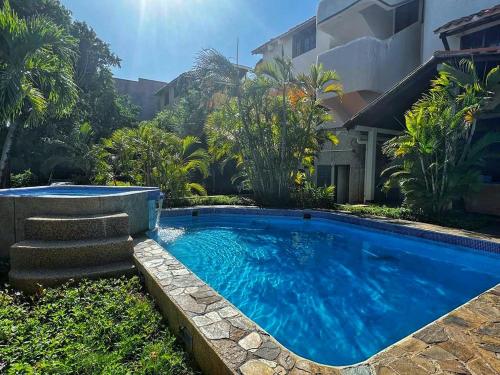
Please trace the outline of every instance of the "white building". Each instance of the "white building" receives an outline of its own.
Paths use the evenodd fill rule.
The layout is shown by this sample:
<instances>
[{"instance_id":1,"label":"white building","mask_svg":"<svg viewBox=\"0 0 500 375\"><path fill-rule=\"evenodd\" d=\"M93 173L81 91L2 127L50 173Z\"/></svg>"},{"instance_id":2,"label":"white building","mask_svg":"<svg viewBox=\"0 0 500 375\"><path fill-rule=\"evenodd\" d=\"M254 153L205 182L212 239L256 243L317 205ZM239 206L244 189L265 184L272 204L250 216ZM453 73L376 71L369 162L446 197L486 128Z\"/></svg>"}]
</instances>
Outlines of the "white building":
<instances>
[{"instance_id":1,"label":"white building","mask_svg":"<svg viewBox=\"0 0 500 375\"><path fill-rule=\"evenodd\" d=\"M366 202L375 200L378 194L377 181L385 162L379 146L388 138L400 133L402 126L397 124L389 117L387 123L369 121L357 122L359 113L377 102L388 92L397 87L404 78L431 59L436 51L445 49L443 42L435 31L446 23L498 5L499 0L320 0L316 16L282 34L254 50L253 54L261 54L264 61L283 54L293 60L296 72L306 72L311 63L319 62L327 69L334 70L339 74L345 93L341 98L333 94L323 95L323 104L331 110L335 120L327 126L335 130L341 141L337 146L328 145L317 157L316 179L318 184L335 184L337 188L337 202ZM460 42L465 34L477 31L477 27L446 39L451 49L460 49ZM428 81L418 89L424 89L428 86Z\"/></svg>"}]
</instances>

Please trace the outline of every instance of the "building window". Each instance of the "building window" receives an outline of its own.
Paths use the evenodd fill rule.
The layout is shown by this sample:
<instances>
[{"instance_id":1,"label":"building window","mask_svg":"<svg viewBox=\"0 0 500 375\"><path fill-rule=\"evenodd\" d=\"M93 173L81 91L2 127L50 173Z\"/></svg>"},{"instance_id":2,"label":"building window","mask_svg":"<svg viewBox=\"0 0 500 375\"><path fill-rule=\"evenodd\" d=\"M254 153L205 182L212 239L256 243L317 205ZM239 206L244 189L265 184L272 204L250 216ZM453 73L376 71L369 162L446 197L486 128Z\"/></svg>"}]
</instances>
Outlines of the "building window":
<instances>
[{"instance_id":1,"label":"building window","mask_svg":"<svg viewBox=\"0 0 500 375\"><path fill-rule=\"evenodd\" d=\"M475 32L470 34L464 35L461 39L461 49L466 49L483 48L500 46L500 24L492 27Z\"/></svg>"},{"instance_id":2,"label":"building window","mask_svg":"<svg viewBox=\"0 0 500 375\"><path fill-rule=\"evenodd\" d=\"M315 24L293 35L293 50L292 57L294 58L316 48L316 26Z\"/></svg>"},{"instance_id":3,"label":"building window","mask_svg":"<svg viewBox=\"0 0 500 375\"><path fill-rule=\"evenodd\" d=\"M318 165L317 168L317 186L323 187L332 185L332 167L329 165Z\"/></svg>"},{"instance_id":4,"label":"building window","mask_svg":"<svg viewBox=\"0 0 500 375\"><path fill-rule=\"evenodd\" d=\"M397 33L410 26L417 22L418 22L420 9L419 4L420 4L419 0L415 0L409 3L408 3L396 8L395 13L395 24L394 33Z\"/></svg>"}]
</instances>

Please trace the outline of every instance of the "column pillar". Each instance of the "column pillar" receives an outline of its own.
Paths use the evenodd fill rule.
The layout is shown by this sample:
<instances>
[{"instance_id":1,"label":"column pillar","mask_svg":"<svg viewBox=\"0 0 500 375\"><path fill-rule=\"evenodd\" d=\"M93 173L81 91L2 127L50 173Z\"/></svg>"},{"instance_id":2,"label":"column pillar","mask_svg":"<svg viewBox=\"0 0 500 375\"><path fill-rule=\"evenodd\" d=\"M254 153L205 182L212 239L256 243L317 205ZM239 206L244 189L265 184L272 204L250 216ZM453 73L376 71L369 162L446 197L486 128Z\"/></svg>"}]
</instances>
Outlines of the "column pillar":
<instances>
[{"instance_id":1,"label":"column pillar","mask_svg":"<svg viewBox=\"0 0 500 375\"><path fill-rule=\"evenodd\" d=\"M365 160L364 192L364 199L365 203L368 202L373 201L375 197L375 175L376 171L377 137L377 129L370 129L368 132L368 136L366 145Z\"/></svg>"}]
</instances>

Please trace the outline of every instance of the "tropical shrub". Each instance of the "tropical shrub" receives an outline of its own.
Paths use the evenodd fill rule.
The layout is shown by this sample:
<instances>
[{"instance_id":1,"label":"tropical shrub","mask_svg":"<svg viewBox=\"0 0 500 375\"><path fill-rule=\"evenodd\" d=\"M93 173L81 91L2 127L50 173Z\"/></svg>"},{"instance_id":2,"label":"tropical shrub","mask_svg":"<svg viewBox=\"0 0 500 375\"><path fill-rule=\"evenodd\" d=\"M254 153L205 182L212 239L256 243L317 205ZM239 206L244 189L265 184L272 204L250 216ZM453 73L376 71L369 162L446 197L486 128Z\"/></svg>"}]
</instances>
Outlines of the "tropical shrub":
<instances>
[{"instance_id":1,"label":"tropical shrub","mask_svg":"<svg viewBox=\"0 0 500 375\"><path fill-rule=\"evenodd\" d=\"M291 206L302 208L335 208L335 186L317 186L307 178L306 173L300 172L296 174L295 183L295 188L291 194Z\"/></svg>"},{"instance_id":2,"label":"tropical shrub","mask_svg":"<svg viewBox=\"0 0 500 375\"><path fill-rule=\"evenodd\" d=\"M463 60L457 68L446 64L432 83L432 88L405 114L405 131L403 135L393 138L386 143L383 150L392 160L391 166L382 173L388 176L386 188L397 186L403 193L406 205L418 213L429 215L441 215L452 208L452 203L463 198L478 187L480 182L480 169L489 148L493 143L500 142L500 134L491 132L485 134L480 137L475 137L478 117L485 112L498 106L498 86L500 82L500 67L492 68L482 80L478 77L474 64L468 60Z\"/></svg>"},{"instance_id":3,"label":"tropical shrub","mask_svg":"<svg viewBox=\"0 0 500 375\"><path fill-rule=\"evenodd\" d=\"M190 181L194 173L200 173L203 177L208 175L207 151L199 147L198 138L190 136L183 138L162 129L151 122L143 122L138 128L125 128L115 131L110 137L103 140L101 145L95 149L96 162L95 179L96 183L116 185L118 182L149 186L158 186L166 195L168 199L174 199L195 193L205 195L206 191L202 185Z\"/></svg>"},{"instance_id":4,"label":"tropical shrub","mask_svg":"<svg viewBox=\"0 0 500 375\"><path fill-rule=\"evenodd\" d=\"M11 175L11 187L14 188L26 187L33 186L36 184L37 180L37 176L29 169L20 173Z\"/></svg>"},{"instance_id":5,"label":"tropical shrub","mask_svg":"<svg viewBox=\"0 0 500 375\"><path fill-rule=\"evenodd\" d=\"M80 172L80 178L85 184L90 181L94 166L93 151L93 136L94 132L92 127L89 122L85 122L76 126L67 133L63 134L56 138L45 137L41 139L45 144L46 149L51 154L40 165L40 170L49 176L49 183L52 179L52 176L55 169L60 166L65 166L71 168L76 172Z\"/></svg>"},{"instance_id":6,"label":"tropical shrub","mask_svg":"<svg viewBox=\"0 0 500 375\"><path fill-rule=\"evenodd\" d=\"M127 279L85 281L78 285L67 285L54 289L44 290L40 296L28 297L12 290L0 290L0 373L13 374L172 374L185 375L194 373L186 363L185 355L175 343L174 337L169 332L160 314L155 308L152 300L145 295L138 278Z\"/></svg>"},{"instance_id":7,"label":"tropical shrub","mask_svg":"<svg viewBox=\"0 0 500 375\"><path fill-rule=\"evenodd\" d=\"M195 196L166 200L164 202L164 207L184 207L206 205L232 205L251 206L256 204L252 199L243 196L225 195L213 195L211 196Z\"/></svg>"},{"instance_id":8,"label":"tropical shrub","mask_svg":"<svg viewBox=\"0 0 500 375\"><path fill-rule=\"evenodd\" d=\"M208 138L209 150L219 160L236 160L240 173L235 176L234 181L243 180L251 189L259 203L288 204L294 187L294 181L301 168L313 172L315 154L327 140L338 142L333 135L320 129L320 125L331 119L326 109L321 105L317 95L318 91L340 93L341 89L337 75L331 71L326 71L319 65L313 65L308 75L294 75L291 61L279 58L259 66L254 76L241 79L237 68L215 50L203 51L198 60L195 71L201 82L201 88L211 95L218 94L218 99L222 104L208 117L206 128Z\"/></svg>"}]
</instances>

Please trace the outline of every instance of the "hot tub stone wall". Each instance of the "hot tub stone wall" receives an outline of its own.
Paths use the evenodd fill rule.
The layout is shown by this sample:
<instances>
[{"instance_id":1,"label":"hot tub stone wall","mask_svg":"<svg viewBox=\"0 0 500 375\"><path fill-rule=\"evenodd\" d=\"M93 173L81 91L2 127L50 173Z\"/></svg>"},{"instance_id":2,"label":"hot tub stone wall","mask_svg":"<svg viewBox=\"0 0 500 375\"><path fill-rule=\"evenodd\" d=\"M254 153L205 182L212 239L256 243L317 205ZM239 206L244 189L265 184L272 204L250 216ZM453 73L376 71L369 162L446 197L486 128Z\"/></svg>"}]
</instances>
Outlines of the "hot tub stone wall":
<instances>
[{"instance_id":1,"label":"hot tub stone wall","mask_svg":"<svg viewBox=\"0 0 500 375\"><path fill-rule=\"evenodd\" d=\"M286 375L332 374L343 375L402 375L447 374L494 375L500 373L500 284L445 316L361 363L352 366L340 367L324 366L299 357L280 345L277 341L201 280L174 257L153 240L143 238L136 241L134 251L135 261L140 273L144 276L146 286L155 299L174 333L181 339L204 373L217 375L228 374L255 375L275 374ZM332 340L336 339L333 331Z\"/></svg>"},{"instance_id":2,"label":"hot tub stone wall","mask_svg":"<svg viewBox=\"0 0 500 375\"><path fill-rule=\"evenodd\" d=\"M129 231L131 235L148 231L149 223L148 191L134 191L134 192L103 196L81 197L38 197L34 196L0 197L0 258L7 258L9 254L9 247L15 243L25 240L25 222L27 218L51 215L68 216L99 215L105 214L124 213L128 214Z\"/></svg>"}]
</instances>

